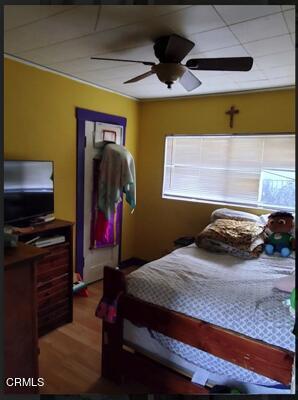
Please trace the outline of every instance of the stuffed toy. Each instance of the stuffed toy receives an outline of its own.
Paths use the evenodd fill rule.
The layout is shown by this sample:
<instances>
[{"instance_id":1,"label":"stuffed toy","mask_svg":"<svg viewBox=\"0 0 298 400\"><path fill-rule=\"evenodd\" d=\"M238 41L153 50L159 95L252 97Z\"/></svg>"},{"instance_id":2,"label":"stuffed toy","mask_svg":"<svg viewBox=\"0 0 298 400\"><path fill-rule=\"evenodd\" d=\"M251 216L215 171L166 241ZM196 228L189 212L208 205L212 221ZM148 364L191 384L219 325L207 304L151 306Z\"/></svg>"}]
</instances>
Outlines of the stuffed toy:
<instances>
[{"instance_id":1,"label":"stuffed toy","mask_svg":"<svg viewBox=\"0 0 298 400\"><path fill-rule=\"evenodd\" d=\"M293 222L294 218L291 213L279 211L280 212L275 212L269 215L268 220L265 231L267 235L265 247L265 251L267 255L271 255L275 252L279 252L282 257L288 257L294 249L294 239L291 233L293 228Z\"/></svg>"}]
</instances>

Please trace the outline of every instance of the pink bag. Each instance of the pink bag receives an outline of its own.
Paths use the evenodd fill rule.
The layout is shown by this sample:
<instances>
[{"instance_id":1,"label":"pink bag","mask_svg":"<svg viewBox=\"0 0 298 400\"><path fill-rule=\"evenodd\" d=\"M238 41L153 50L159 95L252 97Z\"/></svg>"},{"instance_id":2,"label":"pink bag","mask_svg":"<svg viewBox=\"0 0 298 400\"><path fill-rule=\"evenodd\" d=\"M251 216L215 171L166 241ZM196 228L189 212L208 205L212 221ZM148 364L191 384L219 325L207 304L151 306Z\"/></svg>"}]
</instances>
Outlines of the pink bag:
<instances>
[{"instance_id":1,"label":"pink bag","mask_svg":"<svg viewBox=\"0 0 298 400\"><path fill-rule=\"evenodd\" d=\"M106 322L111 323L115 323L117 318L117 310L118 300L122 292L121 293L120 292L114 301L110 302L105 298L103 297L99 303L95 312L95 316L102 319Z\"/></svg>"}]
</instances>

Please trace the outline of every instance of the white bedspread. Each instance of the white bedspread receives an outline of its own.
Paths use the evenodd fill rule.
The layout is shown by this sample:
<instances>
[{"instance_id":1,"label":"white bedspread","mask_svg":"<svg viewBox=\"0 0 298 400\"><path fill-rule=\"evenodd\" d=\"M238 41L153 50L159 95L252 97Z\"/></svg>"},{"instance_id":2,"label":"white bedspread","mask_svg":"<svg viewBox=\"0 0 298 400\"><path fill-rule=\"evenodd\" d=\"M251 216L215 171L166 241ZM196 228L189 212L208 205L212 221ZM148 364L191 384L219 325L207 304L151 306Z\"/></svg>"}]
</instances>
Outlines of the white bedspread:
<instances>
[{"instance_id":1,"label":"white bedspread","mask_svg":"<svg viewBox=\"0 0 298 400\"><path fill-rule=\"evenodd\" d=\"M294 322L287 307L281 302L290 295L273 288L275 280L293 272L295 265L294 256L288 258L263 256L255 260L242 260L229 255L214 254L198 248L194 245L179 249L160 259L149 263L127 276L128 293L138 298L235 331L260 340L294 351L295 343L295 337L292 333ZM161 344L176 354L195 365L206 369L214 373L218 373L245 382L264 384L275 384L272 380L218 358L156 332L151 332L152 336Z\"/></svg>"}]
</instances>

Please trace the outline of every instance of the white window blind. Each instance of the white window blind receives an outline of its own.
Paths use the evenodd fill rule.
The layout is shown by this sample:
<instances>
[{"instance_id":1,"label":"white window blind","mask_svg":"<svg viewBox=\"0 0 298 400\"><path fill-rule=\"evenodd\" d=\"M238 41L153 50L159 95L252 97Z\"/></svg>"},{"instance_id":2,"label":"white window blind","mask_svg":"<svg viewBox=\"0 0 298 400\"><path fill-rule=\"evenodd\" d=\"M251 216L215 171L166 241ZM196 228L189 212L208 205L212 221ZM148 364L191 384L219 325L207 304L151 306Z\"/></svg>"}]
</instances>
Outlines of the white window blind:
<instances>
[{"instance_id":1,"label":"white window blind","mask_svg":"<svg viewBox=\"0 0 298 400\"><path fill-rule=\"evenodd\" d=\"M199 201L204 201L260 207L288 209L294 209L295 203L295 136L291 134L269 135L227 135L167 136L165 142L164 176L163 183L163 198L178 198Z\"/></svg>"}]
</instances>

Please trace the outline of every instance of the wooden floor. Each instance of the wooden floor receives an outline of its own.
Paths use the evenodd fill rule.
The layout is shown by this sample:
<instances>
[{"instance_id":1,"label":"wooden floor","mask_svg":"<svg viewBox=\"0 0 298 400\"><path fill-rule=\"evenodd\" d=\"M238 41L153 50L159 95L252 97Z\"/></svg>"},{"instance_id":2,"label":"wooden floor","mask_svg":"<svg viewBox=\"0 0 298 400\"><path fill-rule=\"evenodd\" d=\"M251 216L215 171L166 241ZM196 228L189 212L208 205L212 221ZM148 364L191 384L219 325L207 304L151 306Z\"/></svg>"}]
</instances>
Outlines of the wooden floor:
<instances>
[{"instance_id":1,"label":"wooden floor","mask_svg":"<svg viewBox=\"0 0 298 400\"><path fill-rule=\"evenodd\" d=\"M102 281L88 286L88 291L89 297L74 297L74 317L73 322L62 327L42 337L39 341L40 352L39 361L39 376L45 378L45 386L41 388L40 394L77 394L90 393L117 394L128 393L133 394L142 393L146 393L146 388L136 383L127 383L120 387L102 378L101 377L101 320L95 317L95 310L102 293Z\"/></svg>"}]
</instances>

